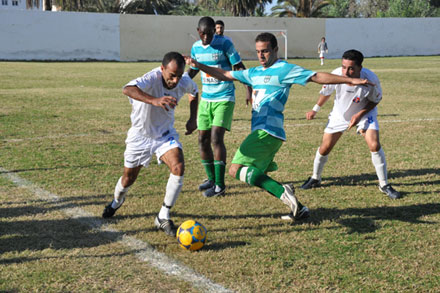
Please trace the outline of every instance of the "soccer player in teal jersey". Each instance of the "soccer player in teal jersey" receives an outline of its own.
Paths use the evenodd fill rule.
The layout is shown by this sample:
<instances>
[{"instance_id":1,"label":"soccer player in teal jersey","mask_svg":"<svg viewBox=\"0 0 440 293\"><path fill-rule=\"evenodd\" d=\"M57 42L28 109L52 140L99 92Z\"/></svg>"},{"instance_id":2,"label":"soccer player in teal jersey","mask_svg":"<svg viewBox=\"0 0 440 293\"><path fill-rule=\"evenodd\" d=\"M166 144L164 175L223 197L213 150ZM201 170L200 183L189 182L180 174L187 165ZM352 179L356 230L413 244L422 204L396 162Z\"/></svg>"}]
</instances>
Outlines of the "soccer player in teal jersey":
<instances>
[{"instance_id":1,"label":"soccer player in teal jersey","mask_svg":"<svg viewBox=\"0 0 440 293\"><path fill-rule=\"evenodd\" d=\"M224 81L220 80L203 72L201 73L202 89L201 100L198 111L198 118L199 142L201 158L208 178L199 186L199 190L203 191L203 195L207 197L222 195L225 193L226 148L224 142L224 135L226 130L230 131L235 103L235 88L232 81ZM240 57L233 44L230 40L222 36L215 35L215 21L210 17L202 17L199 21L197 30L201 40L194 43L191 50L191 57L200 63L212 67L220 68L228 71L233 70L241 70L245 69ZM192 66L187 73L192 78L199 72L199 68ZM250 100L251 90L249 87L247 100Z\"/></svg>"},{"instance_id":2,"label":"soccer player in teal jersey","mask_svg":"<svg viewBox=\"0 0 440 293\"><path fill-rule=\"evenodd\" d=\"M288 184L281 184L265 174L273 163L274 158L286 137L283 125L284 121L283 110L288 97L290 88L293 83L303 85L311 81L321 84L332 84L347 83L355 85L370 84L369 80L334 75L322 72L314 72L278 59L277 54L278 50L277 41L274 35L270 33L262 33L256 37L256 52L261 66L241 71L228 71L203 65L191 58L186 57L187 64L196 67L217 79L231 81L236 80L253 87L252 104L252 124L251 133L243 142L233 158L229 173L233 177L254 186L258 186L283 201L291 210L290 214L281 218L289 220L299 220L309 217L309 209L301 204L295 196L294 188Z\"/></svg>"}]
</instances>

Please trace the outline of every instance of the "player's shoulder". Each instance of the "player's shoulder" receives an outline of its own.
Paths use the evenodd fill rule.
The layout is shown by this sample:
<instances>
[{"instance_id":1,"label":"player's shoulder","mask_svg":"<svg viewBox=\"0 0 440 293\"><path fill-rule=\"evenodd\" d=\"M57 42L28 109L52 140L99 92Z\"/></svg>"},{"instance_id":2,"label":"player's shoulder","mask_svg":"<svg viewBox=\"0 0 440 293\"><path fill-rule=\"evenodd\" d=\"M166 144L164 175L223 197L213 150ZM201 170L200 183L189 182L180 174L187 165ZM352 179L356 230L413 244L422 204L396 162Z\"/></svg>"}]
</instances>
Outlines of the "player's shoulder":
<instances>
[{"instance_id":1,"label":"player's shoulder","mask_svg":"<svg viewBox=\"0 0 440 293\"><path fill-rule=\"evenodd\" d=\"M378 83L380 82L378 77L374 72L367 68L365 68L363 67L361 71L361 78L367 79L377 84Z\"/></svg>"},{"instance_id":2,"label":"player's shoulder","mask_svg":"<svg viewBox=\"0 0 440 293\"><path fill-rule=\"evenodd\" d=\"M342 75L342 67L339 67L335 69L330 73L337 75Z\"/></svg>"}]
</instances>

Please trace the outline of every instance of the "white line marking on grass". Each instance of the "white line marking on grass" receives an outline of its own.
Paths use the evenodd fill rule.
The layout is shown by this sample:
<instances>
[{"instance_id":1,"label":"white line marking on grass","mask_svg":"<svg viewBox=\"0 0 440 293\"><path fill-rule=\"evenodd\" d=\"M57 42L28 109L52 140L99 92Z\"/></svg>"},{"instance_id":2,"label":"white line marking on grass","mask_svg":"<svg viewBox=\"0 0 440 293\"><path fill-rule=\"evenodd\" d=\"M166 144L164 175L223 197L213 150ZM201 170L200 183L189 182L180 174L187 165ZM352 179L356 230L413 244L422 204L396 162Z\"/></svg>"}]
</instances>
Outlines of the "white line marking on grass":
<instances>
[{"instance_id":1,"label":"white line marking on grass","mask_svg":"<svg viewBox=\"0 0 440 293\"><path fill-rule=\"evenodd\" d=\"M62 210L67 216L76 220L92 228L102 232L111 232L117 234L121 234L115 238L125 246L135 251L137 258L153 267L187 282L192 284L192 286L205 292L234 292L213 282L204 276L196 272L192 269L182 264L163 253L156 250L149 244L134 237L125 235L121 232L110 227L105 222L98 218L93 214L86 211L78 207L64 208ZM38 198L49 201L62 203L62 198L39 187L27 180L20 177L12 172L0 167L0 175L4 178L11 181L16 185L22 188L25 188L34 193Z\"/></svg>"},{"instance_id":2,"label":"white line marking on grass","mask_svg":"<svg viewBox=\"0 0 440 293\"><path fill-rule=\"evenodd\" d=\"M72 134L59 135L36 137L27 138L5 139L1 140L4 142L19 142L35 140L56 139L62 138L79 137L95 136L118 135L124 135L128 132L113 132L109 133L94 133ZM379 123L402 123L409 122L436 121L440 121L440 118L417 118L419 119L395 120L380 120ZM310 122L306 123L294 123L292 124L286 123L285 126L290 127L294 127L317 126L325 126L326 122ZM247 125L246 127L234 126L233 129L250 129L250 124L249 127ZM245 122L251 122L250 121Z\"/></svg>"}]
</instances>

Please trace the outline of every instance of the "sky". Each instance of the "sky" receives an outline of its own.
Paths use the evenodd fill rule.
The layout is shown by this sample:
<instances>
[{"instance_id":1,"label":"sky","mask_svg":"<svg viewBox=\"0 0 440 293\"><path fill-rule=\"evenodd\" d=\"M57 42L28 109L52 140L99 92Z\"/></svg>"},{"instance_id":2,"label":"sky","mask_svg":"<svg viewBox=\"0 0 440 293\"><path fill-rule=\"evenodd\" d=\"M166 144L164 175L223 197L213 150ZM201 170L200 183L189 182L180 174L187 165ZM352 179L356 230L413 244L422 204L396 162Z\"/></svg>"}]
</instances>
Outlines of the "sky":
<instances>
[{"instance_id":1,"label":"sky","mask_svg":"<svg viewBox=\"0 0 440 293\"><path fill-rule=\"evenodd\" d=\"M265 8L265 12L266 14L270 14L271 12L271 7L275 6L277 4L277 0L272 0L272 4L268 3L269 4L266 4Z\"/></svg>"}]
</instances>

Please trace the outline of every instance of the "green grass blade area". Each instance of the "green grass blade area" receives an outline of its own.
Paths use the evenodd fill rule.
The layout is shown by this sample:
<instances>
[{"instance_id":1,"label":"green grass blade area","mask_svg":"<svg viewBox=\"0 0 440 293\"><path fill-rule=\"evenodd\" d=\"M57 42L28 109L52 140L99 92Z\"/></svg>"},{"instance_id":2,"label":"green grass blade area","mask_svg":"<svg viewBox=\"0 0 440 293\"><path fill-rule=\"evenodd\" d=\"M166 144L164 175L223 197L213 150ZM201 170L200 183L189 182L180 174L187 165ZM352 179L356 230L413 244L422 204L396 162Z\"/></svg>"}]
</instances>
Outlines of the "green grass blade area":
<instances>
[{"instance_id":1,"label":"green grass blade area","mask_svg":"<svg viewBox=\"0 0 440 293\"><path fill-rule=\"evenodd\" d=\"M281 201L259 189L226 176L227 191L225 197L204 198L197 188L206 176L199 157L197 133L185 137L185 124L190 115L187 97L182 98L176 110L176 126L184 149L185 163L185 180L182 192L171 214L177 225L189 219L199 220L208 230L207 243L199 252L189 252L180 248L176 240L156 231L154 219L162 204L169 173L166 166L155 161L140 173L123 206L113 218L104 221L112 232L96 229L83 221L101 221L102 208L112 200L114 187L122 172L126 133L130 126L131 107L121 88L129 81L160 65L156 63L77 62L0 62L0 180L0 292L192 292L205 291L184 278L167 274L139 258L135 249L123 245L117 240L126 235L149 244L155 249L227 289L240 292L388 292L440 292L440 196L440 151L439 147L440 105L440 56L417 57L367 58L363 65L379 75L384 95L378 107L381 143L386 155L390 184L404 195L401 200L391 200L380 192L370 153L364 139L353 130L344 134L330 155L324 170L321 189L303 190L298 188L312 173L314 156L320 143L327 118L333 104L330 99L313 121L307 121L304 116L318 100L319 85L293 86L284 112L287 139L275 159L280 169L270 175L281 183L294 183L299 199L311 210L311 218L294 224L279 218L289 210ZM246 106L243 86L236 83L237 97L232 130L225 135L229 166L235 151L250 131L251 108ZM340 60L326 60L325 66L319 66L319 59L296 59L288 61L313 70L330 72L340 65ZM33 191L13 182L6 174L13 174L58 197L57 201L40 197ZM76 207L93 216L79 221L64 211ZM259 65L249 60L247 67ZM195 79L201 89L200 77L196 75Z\"/></svg>"}]
</instances>

